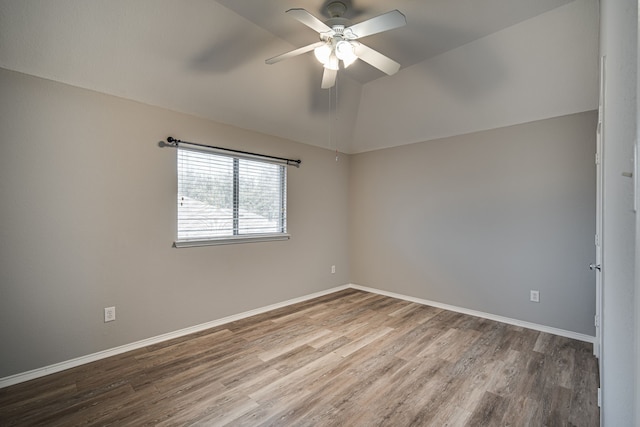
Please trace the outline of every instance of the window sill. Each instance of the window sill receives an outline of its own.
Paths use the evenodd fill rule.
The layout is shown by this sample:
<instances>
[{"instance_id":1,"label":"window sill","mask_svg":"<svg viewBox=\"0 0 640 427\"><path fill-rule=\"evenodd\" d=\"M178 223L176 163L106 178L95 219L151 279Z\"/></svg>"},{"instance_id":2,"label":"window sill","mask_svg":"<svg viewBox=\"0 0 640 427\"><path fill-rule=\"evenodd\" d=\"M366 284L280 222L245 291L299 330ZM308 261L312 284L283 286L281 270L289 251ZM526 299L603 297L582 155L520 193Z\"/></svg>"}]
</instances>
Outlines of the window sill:
<instances>
[{"instance_id":1,"label":"window sill","mask_svg":"<svg viewBox=\"0 0 640 427\"><path fill-rule=\"evenodd\" d=\"M238 236L220 238L201 240L179 240L174 242L174 247L178 248L193 247L210 246L234 244L263 242L289 240L290 236L289 234L266 234L264 235Z\"/></svg>"}]
</instances>

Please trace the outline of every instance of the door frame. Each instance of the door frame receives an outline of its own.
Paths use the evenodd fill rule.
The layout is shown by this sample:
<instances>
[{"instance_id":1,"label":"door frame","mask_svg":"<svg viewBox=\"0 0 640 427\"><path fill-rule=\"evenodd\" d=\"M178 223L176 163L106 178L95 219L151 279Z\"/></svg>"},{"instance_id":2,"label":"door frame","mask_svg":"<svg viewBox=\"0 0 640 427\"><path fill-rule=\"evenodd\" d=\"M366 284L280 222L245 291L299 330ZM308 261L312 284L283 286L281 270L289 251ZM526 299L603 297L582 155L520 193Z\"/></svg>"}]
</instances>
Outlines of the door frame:
<instances>
[{"instance_id":1,"label":"door frame","mask_svg":"<svg viewBox=\"0 0 640 427\"><path fill-rule=\"evenodd\" d=\"M604 156L604 128L605 126L604 119L606 84L606 55L600 56L600 72L598 116L596 146L596 224L595 247L595 265L598 266L594 269L596 280L596 298L595 317L594 321L596 334L594 345L594 355L598 358L599 366L600 383L602 386L603 364L603 325L604 319L602 315L603 297L603 273L604 269L603 260L603 251L604 231L603 221L604 199L603 191L604 185L603 160Z\"/></svg>"}]
</instances>

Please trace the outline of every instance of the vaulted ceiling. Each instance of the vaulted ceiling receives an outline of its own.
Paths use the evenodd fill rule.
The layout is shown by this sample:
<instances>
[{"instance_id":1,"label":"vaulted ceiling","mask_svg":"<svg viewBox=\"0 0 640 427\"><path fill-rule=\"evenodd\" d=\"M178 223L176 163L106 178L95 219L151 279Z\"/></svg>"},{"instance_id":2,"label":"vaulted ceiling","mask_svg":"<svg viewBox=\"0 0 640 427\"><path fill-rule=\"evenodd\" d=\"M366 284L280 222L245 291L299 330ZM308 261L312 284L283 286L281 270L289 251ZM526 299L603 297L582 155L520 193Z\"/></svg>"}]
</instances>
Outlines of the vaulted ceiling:
<instances>
[{"instance_id":1,"label":"vaulted ceiling","mask_svg":"<svg viewBox=\"0 0 640 427\"><path fill-rule=\"evenodd\" d=\"M0 67L106 93L309 144L355 153L553 117L597 108L598 44L598 0L344 0L348 8L346 15L354 24L396 8L407 16L407 26L363 39L364 43L402 64L399 73L389 77L360 61L340 73L335 90L320 89L322 67L310 53L268 66L263 60L318 40L316 33L284 13L288 8L304 8L324 21L328 0L187 0L183 1L161 0L0 0Z\"/></svg>"}]
</instances>

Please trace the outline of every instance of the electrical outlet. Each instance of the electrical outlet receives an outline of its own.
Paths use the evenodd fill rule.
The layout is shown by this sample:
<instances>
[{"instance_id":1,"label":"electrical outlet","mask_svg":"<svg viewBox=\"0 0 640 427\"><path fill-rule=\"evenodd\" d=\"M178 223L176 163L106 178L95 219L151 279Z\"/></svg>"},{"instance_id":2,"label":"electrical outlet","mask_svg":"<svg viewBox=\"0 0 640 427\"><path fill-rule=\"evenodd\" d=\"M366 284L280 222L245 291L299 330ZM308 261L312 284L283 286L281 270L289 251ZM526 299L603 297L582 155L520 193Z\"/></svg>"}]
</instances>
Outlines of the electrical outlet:
<instances>
[{"instance_id":1,"label":"electrical outlet","mask_svg":"<svg viewBox=\"0 0 640 427\"><path fill-rule=\"evenodd\" d=\"M105 308L104 309L104 322L110 322L115 320L116 316L115 307L107 307Z\"/></svg>"},{"instance_id":2,"label":"electrical outlet","mask_svg":"<svg viewBox=\"0 0 640 427\"><path fill-rule=\"evenodd\" d=\"M331 268L331 273L334 274L335 274L336 270L336 269L335 265L332 265Z\"/></svg>"},{"instance_id":3,"label":"electrical outlet","mask_svg":"<svg viewBox=\"0 0 640 427\"><path fill-rule=\"evenodd\" d=\"M530 301L538 303L540 301L539 298L540 297L539 292L538 290L530 290Z\"/></svg>"}]
</instances>

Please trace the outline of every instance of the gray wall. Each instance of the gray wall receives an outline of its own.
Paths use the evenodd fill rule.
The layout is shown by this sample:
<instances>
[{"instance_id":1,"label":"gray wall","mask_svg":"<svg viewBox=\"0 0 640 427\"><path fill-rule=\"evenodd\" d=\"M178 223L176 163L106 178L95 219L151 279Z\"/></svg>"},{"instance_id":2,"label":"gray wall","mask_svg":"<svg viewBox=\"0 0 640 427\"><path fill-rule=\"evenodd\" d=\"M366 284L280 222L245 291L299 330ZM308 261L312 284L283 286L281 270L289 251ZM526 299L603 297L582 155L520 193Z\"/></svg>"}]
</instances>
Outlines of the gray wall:
<instances>
[{"instance_id":1,"label":"gray wall","mask_svg":"<svg viewBox=\"0 0 640 427\"><path fill-rule=\"evenodd\" d=\"M0 69L0 258L0 378L33 369L348 283L347 224L348 156L336 164L333 152L239 129L153 107ZM302 159L302 168L290 168L288 177L289 241L179 249L171 248L176 232L176 151L171 148L158 148L157 143L170 135L187 140ZM103 324L103 307L117 306L117 321ZM331 264L338 266L336 274L329 273Z\"/></svg>"},{"instance_id":2,"label":"gray wall","mask_svg":"<svg viewBox=\"0 0 640 427\"><path fill-rule=\"evenodd\" d=\"M596 112L588 112L531 123L355 155L350 160L350 234L351 278L353 283L590 335L594 335L593 318L595 311L595 277L587 268L594 258L595 208L595 150ZM540 303L529 303L530 289L540 290Z\"/></svg>"},{"instance_id":3,"label":"gray wall","mask_svg":"<svg viewBox=\"0 0 640 427\"><path fill-rule=\"evenodd\" d=\"M603 284L603 322L602 381L603 426L623 426L640 425L640 419L634 415L634 393L640 393L640 389L634 389L640 373L635 362L640 355L634 354L640 335L635 318L638 307L634 293L640 291L634 284L634 268L636 252L636 216L633 211L633 181L621 173L633 171L633 148L636 137L637 114L636 101L638 34L638 4L636 0L601 0L601 29L600 52L606 56L603 150L604 195L602 276Z\"/></svg>"}]
</instances>

